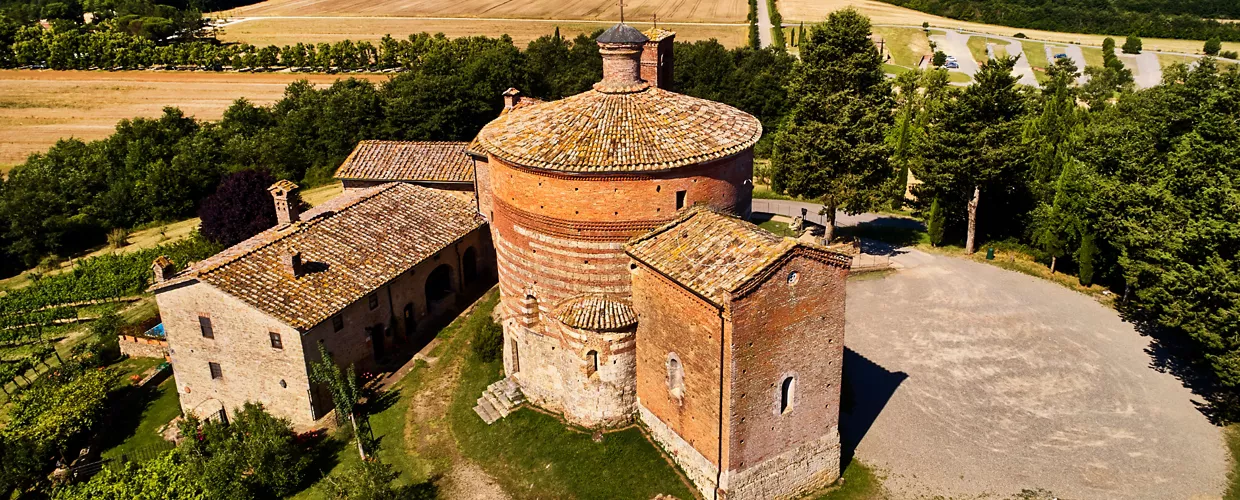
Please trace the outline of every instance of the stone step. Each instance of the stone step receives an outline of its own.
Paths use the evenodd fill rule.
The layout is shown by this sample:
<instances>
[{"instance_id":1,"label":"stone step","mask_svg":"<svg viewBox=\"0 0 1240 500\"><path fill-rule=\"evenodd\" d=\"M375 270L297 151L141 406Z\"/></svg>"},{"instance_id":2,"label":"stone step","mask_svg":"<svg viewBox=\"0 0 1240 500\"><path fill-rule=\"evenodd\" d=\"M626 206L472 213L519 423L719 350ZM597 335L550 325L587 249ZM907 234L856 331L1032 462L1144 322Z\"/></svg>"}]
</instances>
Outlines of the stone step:
<instances>
[{"instance_id":1,"label":"stone step","mask_svg":"<svg viewBox=\"0 0 1240 500\"><path fill-rule=\"evenodd\" d=\"M497 397L493 393L488 391L483 396L496 412L502 417L506 416L510 413L508 408L504 407Z\"/></svg>"},{"instance_id":2,"label":"stone step","mask_svg":"<svg viewBox=\"0 0 1240 500\"><path fill-rule=\"evenodd\" d=\"M500 390L501 391L493 391L491 392L495 397L504 409L510 411L516 406L507 395L504 391Z\"/></svg>"},{"instance_id":3,"label":"stone step","mask_svg":"<svg viewBox=\"0 0 1240 500\"><path fill-rule=\"evenodd\" d=\"M488 404L479 404L473 408L476 414L477 414L483 419L485 423L489 425L491 424L500 418Z\"/></svg>"}]
</instances>

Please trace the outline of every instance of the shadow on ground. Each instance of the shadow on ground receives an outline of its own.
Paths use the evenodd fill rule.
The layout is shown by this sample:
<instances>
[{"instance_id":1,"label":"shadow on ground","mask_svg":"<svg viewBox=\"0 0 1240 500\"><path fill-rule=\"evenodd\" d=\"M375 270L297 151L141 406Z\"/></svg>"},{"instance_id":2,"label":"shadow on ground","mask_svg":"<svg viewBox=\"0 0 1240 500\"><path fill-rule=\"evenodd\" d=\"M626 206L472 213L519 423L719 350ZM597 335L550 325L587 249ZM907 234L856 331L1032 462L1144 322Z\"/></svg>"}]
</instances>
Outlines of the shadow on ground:
<instances>
[{"instance_id":1,"label":"shadow on ground","mask_svg":"<svg viewBox=\"0 0 1240 500\"><path fill-rule=\"evenodd\" d=\"M849 348L845 348L844 357L840 426L841 448L841 464L850 464L857 447L899 386L909 377L906 373L890 371Z\"/></svg>"}]
</instances>

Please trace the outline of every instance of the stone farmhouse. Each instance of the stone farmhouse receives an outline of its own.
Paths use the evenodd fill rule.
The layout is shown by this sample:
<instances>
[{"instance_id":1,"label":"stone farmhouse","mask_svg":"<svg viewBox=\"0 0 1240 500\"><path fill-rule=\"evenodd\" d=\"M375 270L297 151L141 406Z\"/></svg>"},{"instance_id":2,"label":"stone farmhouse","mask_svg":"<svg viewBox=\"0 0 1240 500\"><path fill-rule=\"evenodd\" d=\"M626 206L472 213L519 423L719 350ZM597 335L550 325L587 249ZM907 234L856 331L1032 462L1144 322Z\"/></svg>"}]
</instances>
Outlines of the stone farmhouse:
<instances>
[{"instance_id":1,"label":"stone farmhouse","mask_svg":"<svg viewBox=\"0 0 1240 500\"><path fill-rule=\"evenodd\" d=\"M183 410L200 414L221 413L251 399L302 425L312 425L331 409L326 392L308 381L307 367L323 344L338 362L374 368L388 351L417 338L434 319L450 311L461 291L499 281L505 390L519 390L525 400L584 427L608 427L640 421L706 498L757 499L794 497L835 481L840 473L839 410L844 341L845 282L852 258L818 245L776 236L748 222L752 195L753 147L763 133L759 120L733 107L672 92L674 33L656 29L644 33L620 23L598 37L604 75L592 90L556 101L524 100L515 89L504 93L505 110L469 143L362 142L337 173L347 190L337 198L300 216L284 202L293 186L285 180L271 188L281 221L278 226L172 276L167 261L155 265L155 289L167 332ZM474 410L489 423L508 413L486 393Z\"/></svg>"}]
</instances>

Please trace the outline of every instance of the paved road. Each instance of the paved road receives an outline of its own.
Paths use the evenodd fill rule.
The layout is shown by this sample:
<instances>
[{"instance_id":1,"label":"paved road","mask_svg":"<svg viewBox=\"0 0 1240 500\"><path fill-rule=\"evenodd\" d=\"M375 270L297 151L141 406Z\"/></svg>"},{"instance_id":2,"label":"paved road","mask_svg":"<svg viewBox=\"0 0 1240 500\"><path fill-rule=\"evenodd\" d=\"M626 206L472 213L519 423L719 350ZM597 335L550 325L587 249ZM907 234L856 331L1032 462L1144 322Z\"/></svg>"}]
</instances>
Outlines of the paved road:
<instances>
[{"instance_id":1,"label":"paved road","mask_svg":"<svg viewBox=\"0 0 1240 500\"><path fill-rule=\"evenodd\" d=\"M1149 342L1108 308L1059 285L972 261L913 251L894 258L907 268L885 277L850 281L848 288L845 377L855 404L847 409L842 426L846 451L860 439L855 455L888 474L885 484L896 498L1007 498L1025 488L1044 488L1062 497L1086 499L1165 499L1218 498L1223 491L1229 463L1220 431L1194 408L1192 395L1175 377L1150 369Z\"/></svg>"},{"instance_id":2,"label":"paved road","mask_svg":"<svg viewBox=\"0 0 1240 500\"><path fill-rule=\"evenodd\" d=\"M958 71L964 73L972 78L978 69L978 64L973 58L967 46L967 42L969 35L960 33L953 30L947 30L945 36L937 36L929 37L937 43L937 48L946 54L955 58L959 66Z\"/></svg>"},{"instance_id":3,"label":"paved road","mask_svg":"<svg viewBox=\"0 0 1240 500\"><path fill-rule=\"evenodd\" d=\"M1082 48L1078 45L1068 45L1063 48L1063 52L1071 59L1081 73L1081 76L1077 79L1078 84L1082 85L1088 81L1089 77L1083 73L1086 66L1086 62ZM1053 59L1048 59L1048 61L1053 61Z\"/></svg>"},{"instance_id":4,"label":"paved road","mask_svg":"<svg viewBox=\"0 0 1240 500\"><path fill-rule=\"evenodd\" d=\"M1019 77L1019 83L1032 86L1037 86L1038 82L1032 68L1023 52L1023 45L1018 39L1008 39L1009 43L1005 48L1009 56L1020 56L1016 63L1014 70L1015 74Z\"/></svg>"},{"instance_id":5,"label":"paved road","mask_svg":"<svg viewBox=\"0 0 1240 500\"><path fill-rule=\"evenodd\" d=\"M773 26L770 19L769 8L766 0L757 0L758 27L761 46L762 48L770 47L773 43L773 37L772 30Z\"/></svg>"},{"instance_id":6,"label":"paved road","mask_svg":"<svg viewBox=\"0 0 1240 500\"><path fill-rule=\"evenodd\" d=\"M1149 88L1158 85L1161 81L1162 76L1160 63L1155 52L1143 52L1135 56L1136 65L1134 78L1137 88Z\"/></svg>"},{"instance_id":7,"label":"paved road","mask_svg":"<svg viewBox=\"0 0 1240 500\"><path fill-rule=\"evenodd\" d=\"M818 214L822 208L822 204L783 200L754 199L751 206L752 212L782 215L793 217L801 216L804 210L804 217L806 221L825 226L825 215ZM912 224L921 225L919 221L882 214L868 213L849 215L841 211L837 211L836 218L837 226L852 226L863 223L877 221L881 224Z\"/></svg>"}]
</instances>

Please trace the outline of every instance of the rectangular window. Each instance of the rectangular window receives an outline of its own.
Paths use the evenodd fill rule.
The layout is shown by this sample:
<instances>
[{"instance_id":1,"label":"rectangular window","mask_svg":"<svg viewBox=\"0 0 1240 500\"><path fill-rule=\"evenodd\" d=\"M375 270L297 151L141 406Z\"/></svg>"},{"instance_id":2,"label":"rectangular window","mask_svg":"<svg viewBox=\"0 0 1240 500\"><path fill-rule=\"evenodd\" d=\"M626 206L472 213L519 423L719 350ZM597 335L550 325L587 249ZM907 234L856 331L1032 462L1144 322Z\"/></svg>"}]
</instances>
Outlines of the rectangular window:
<instances>
[{"instance_id":1,"label":"rectangular window","mask_svg":"<svg viewBox=\"0 0 1240 500\"><path fill-rule=\"evenodd\" d=\"M338 314L338 315L332 317L332 324L334 332L338 332L344 328L344 321L343 316Z\"/></svg>"},{"instance_id":2,"label":"rectangular window","mask_svg":"<svg viewBox=\"0 0 1240 500\"><path fill-rule=\"evenodd\" d=\"M686 197L687 191L683 190L679 190L681 191L676 191L676 209L679 210L685 207Z\"/></svg>"},{"instance_id":3,"label":"rectangular window","mask_svg":"<svg viewBox=\"0 0 1240 500\"><path fill-rule=\"evenodd\" d=\"M200 329L202 337L207 338L214 338L213 328L210 316L199 315L199 321Z\"/></svg>"},{"instance_id":4,"label":"rectangular window","mask_svg":"<svg viewBox=\"0 0 1240 500\"><path fill-rule=\"evenodd\" d=\"M269 332L271 347L277 349L283 349L282 340L280 333Z\"/></svg>"},{"instance_id":5,"label":"rectangular window","mask_svg":"<svg viewBox=\"0 0 1240 500\"><path fill-rule=\"evenodd\" d=\"M368 298L368 305L369 309L373 310L378 307L378 300L377 293L371 293Z\"/></svg>"},{"instance_id":6,"label":"rectangular window","mask_svg":"<svg viewBox=\"0 0 1240 500\"><path fill-rule=\"evenodd\" d=\"M218 379L222 378L222 373L221 366L217 363L213 362L209 362L209 366L210 374L212 379Z\"/></svg>"}]
</instances>

